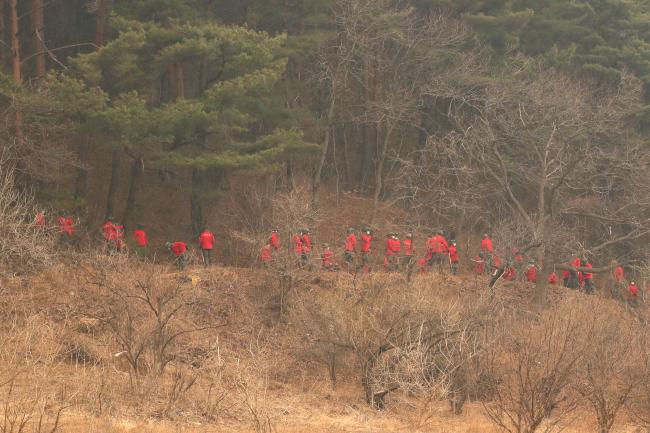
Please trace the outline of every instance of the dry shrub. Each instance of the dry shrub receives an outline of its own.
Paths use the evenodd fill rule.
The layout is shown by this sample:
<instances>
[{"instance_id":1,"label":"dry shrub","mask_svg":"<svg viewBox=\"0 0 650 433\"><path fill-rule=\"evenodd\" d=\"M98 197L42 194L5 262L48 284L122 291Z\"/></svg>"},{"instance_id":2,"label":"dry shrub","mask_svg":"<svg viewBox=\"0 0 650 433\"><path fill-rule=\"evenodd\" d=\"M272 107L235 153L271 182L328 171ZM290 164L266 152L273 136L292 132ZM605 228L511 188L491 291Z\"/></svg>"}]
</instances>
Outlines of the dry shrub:
<instances>
[{"instance_id":1,"label":"dry shrub","mask_svg":"<svg viewBox=\"0 0 650 433\"><path fill-rule=\"evenodd\" d=\"M54 260L53 250L54 240L52 234L46 229L39 228L34 221L37 211L33 198L30 194L20 191L15 183L16 170L4 151L0 153L0 269L5 268L12 273L18 273L36 270L52 264Z\"/></svg>"}]
</instances>

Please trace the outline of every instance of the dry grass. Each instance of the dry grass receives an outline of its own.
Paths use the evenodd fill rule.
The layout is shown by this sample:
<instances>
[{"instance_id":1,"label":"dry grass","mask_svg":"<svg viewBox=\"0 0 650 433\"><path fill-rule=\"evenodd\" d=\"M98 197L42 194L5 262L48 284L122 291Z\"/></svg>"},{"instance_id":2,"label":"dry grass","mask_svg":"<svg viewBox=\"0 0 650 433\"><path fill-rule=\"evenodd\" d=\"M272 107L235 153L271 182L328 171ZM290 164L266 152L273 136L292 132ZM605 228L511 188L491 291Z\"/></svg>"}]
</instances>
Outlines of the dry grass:
<instances>
[{"instance_id":1,"label":"dry grass","mask_svg":"<svg viewBox=\"0 0 650 433\"><path fill-rule=\"evenodd\" d=\"M308 432L318 433L377 432L496 433L478 402L468 403L462 416L450 415L446 401L433 402L428 409L432 415L424 418L418 395L398 392L389 396L385 411L372 410L365 402L359 378L359 367L353 353L340 353L337 388L332 390L326 366L310 351L313 344L292 315L279 309L278 286L273 273L223 268L192 268L181 274L164 265L135 265L122 258L90 257L73 268L61 265L49 268L38 275L22 278L6 276L2 283L4 289L0 303L0 384L15 371L20 371L13 396L14 402L24 402L26 397L39 396L45 414L51 418L58 408L65 407L59 433L185 432ZM209 327L177 337L167 349L171 359L161 373L147 366L156 365L150 342L146 342L142 358L143 369L137 375L119 354L125 348L104 320L110 298L108 287L120 287L127 293L144 280L161 292L179 286L179 301L182 307L169 323L172 330ZM488 296L483 287L471 277L416 278L407 289L405 276L376 274L364 278L385 283L398 290L410 290L418 296L399 298L405 300L419 298L430 304L445 305ZM344 273L323 275L296 273L287 303L334 296L343 287L352 292L360 283ZM528 309L525 296L533 289L503 287L497 290L494 301L509 308ZM139 321L135 329L145 341L155 320L146 304L129 297ZM591 413L584 411L584 416L576 417L567 432L580 433L594 430ZM552 297L570 299L577 295L557 292Z\"/></svg>"}]
</instances>

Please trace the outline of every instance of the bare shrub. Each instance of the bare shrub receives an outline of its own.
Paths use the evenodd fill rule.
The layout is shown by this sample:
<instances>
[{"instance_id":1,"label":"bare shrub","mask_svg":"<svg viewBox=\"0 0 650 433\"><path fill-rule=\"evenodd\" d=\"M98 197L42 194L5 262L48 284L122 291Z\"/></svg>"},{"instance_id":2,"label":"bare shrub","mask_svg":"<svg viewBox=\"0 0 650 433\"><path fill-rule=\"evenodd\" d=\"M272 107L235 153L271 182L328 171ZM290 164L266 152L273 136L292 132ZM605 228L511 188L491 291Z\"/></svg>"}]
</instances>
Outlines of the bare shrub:
<instances>
[{"instance_id":1,"label":"bare shrub","mask_svg":"<svg viewBox=\"0 0 650 433\"><path fill-rule=\"evenodd\" d=\"M33 198L30 194L20 191L16 184L16 169L4 150L0 155L0 266L5 267L13 272L23 272L42 268L53 263L53 238L47 229L37 226L34 221L37 211Z\"/></svg>"},{"instance_id":2,"label":"bare shrub","mask_svg":"<svg viewBox=\"0 0 650 433\"><path fill-rule=\"evenodd\" d=\"M486 367L492 380L492 400L484 402L485 413L499 429L512 433L533 433L540 430L550 432L560 428L562 423L578 404L575 394L570 391L573 378L584 359L585 349L590 337L587 309L580 309L577 303L568 301L555 308L543 312L538 316L526 314L521 317L505 317L496 331L498 339L491 345L486 358Z\"/></svg>"}]
</instances>

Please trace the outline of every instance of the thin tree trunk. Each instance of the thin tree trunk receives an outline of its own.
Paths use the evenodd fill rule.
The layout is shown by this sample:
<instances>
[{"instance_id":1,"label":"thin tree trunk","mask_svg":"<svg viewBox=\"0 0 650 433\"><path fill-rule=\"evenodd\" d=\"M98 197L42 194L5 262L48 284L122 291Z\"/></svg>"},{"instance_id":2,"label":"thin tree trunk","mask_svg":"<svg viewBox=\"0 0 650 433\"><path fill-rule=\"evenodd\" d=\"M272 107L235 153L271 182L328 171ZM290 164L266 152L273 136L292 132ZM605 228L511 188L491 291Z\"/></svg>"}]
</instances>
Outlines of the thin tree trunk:
<instances>
[{"instance_id":1,"label":"thin tree trunk","mask_svg":"<svg viewBox=\"0 0 650 433\"><path fill-rule=\"evenodd\" d=\"M290 159L286 161L286 168L287 186L287 190L290 192L294 190L295 188L293 170L293 166L291 161Z\"/></svg>"},{"instance_id":2,"label":"thin tree trunk","mask_svg":"<svg viewBox=\"0 0 650 433\"><path fill-rule=\"evenodd\" d=\"M136 206L136 202L137 196L144 171L144 161L142 156L139 156L133 159L130 182L127 196L125 212L122 221L131 226L134 221L132 221Z\"/></svg>"},{"instance_id":3,"label":"thin tree trunk","mask_svg":"<svg viewBox=\"0 0 650 433\"><path fill-rule=\"evenodd\" d=\"M204 222L203 219L203 208L201 202L201 190L203 186L202 177L203 176L199 169L195 168L192 171L191 201L190 199L191 212L190 216L193 236L198 235Z\"/></svg>"},{"instance_id":4,"label":"thin tree trunk","mask_svg":"<svg viewBox=\"0 0 650 433\"><path fill-rule=\"evenodd\" d=\"M22 86L22 76L21 65L20 44L18 35L19 29L18 13L17 4L17 0L9 0L10 12L10 20L11 24L10 28L11 34L12 68L13 81L18 86ZM15 116L15 135L18 143L23 143L23 120L21 111L16 111Z\"/></svg>"},{"instance_id":5,"label":"thin tree trunk","mask_svg":"<svg viewBox=\"0 0 650 433\"><path fill-rule=\"evenodd\" d=\"M393 131L394 125L391 124L387 129L383 142L379 160L375 176L375 188L373 200L373 208L370 223L371 227L374 225L378 210L381 192L383 187L383 171L385 163L389 141Z\"/></svg>"},{"instance_id":6,"label":"thin tree trunk","mask_svg":"<svg viewBox=\"0 0 650 433\"><path fill-rule=\"evenodd\" d=\"M330 141L331 131L331 125L334 113L335 105L335 99L336 98L332 97L329 108L327 118L327 124L320 158L314 178L313 182L312 193L312 204L315 205L316 203L316 195L322 179L322 171L325 163Z\"/></svg>"},{"instance_id":7,"label":"thin tree trunk","mask_svg":"<svg viewBox=\"0 0 650 433\"><path fill-rule=\"evenodd\" d=\"M175 96L176 100L180 100L185 98L184 73L184 68L182 63L173 63L170 68L174 86L175 92Z\"/></svg>"},{"instance_id":8,"label":"thin tree trunk","mask_svg":"<svg viewBox=\"0 0 650 433\"><path fill-rule=\"evenodd\" d=\"M106 39L107 20L108 12L108 0L97 0L96 24L95 33L95 44L99 47L104 46Z\"/></svg>"},{"instance_id":9,"label":"thin tree trunk","mask_svg":"<svg viewBox=\"0 0 650 433\"><path fill-rule=\"evenodd\" d=\"M45 76L46 71L45 52L44 19L43 0L31 0L30 6L31 22L34 33L35 63L36 78L41 79Z\"/></svg>"},{"instance_id":10,"label":"thin tree trunk","mask_svg":"<svg viewBox=\"0 0 650 433\"><path fill-rule=\"evenodd\" d=\"M7 46L5 39L5 0L0 0L0 72L5 72L8 59Z\"/></svg>"},{"instance_id":11,"label":"thin tree trunk","mask_svg":"<svg viewBox=\"0 0 650 433\"><path fill-rule=\"evenodd\" d=\"M110 182L107 197L106 207L105 218L111 217L114 215L115 205L115 196L119 185L119 164L120 150L117 148L113 148L112 152L111 163L111 167Z\"/></svg>"},{"instance_id":12,"label":"thin tree trunk","mask_svg":"<svg viewBox=\"0 0 650 433\"><path fill-rule=\"evenodd\" d=\"M537 251L537 262L541 269L537 276L537 280L535 285L534 298L534 303L539 307L545 307L547 302L548 282L548 278L550 274L549 266L550 262L546 256L546 249L543 244Z\"/></svg>"}]
</instances>

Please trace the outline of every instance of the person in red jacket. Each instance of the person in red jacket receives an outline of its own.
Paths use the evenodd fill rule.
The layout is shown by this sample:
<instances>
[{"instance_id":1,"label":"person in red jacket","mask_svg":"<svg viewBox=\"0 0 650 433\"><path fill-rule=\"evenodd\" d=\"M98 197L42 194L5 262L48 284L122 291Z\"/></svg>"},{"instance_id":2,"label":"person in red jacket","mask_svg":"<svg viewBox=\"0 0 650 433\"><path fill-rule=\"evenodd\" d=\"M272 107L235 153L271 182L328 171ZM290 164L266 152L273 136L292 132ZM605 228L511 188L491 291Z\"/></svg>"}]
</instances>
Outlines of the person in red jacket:
<instances>
[{"instance_id":1,"label":"person in red jacket","mask_svg":"<svg viewBox=\"0 0 650 433\"><path fill-rule=\"evenodd\" d=\"M422 258L418 260L419 269L419 273L422 274L426 274L427 270L426 268L427 266L428 261L426 258Z\"/></svg>"},{"instance_id":2,"label":"person in red jacket","mask_svg":"<svg viewBox=\"0 0 650 433\"><path fill-rule=\"evenodd\" d=\"M212 257L211 257L215 242L215 238L214 233L210 231L207 227L203 227L202 231L199 236L198 239L201 249L204 266L207 267L211 265Z\"/></svg>"},{"instance_id":3,"label":"person in red jacket","mask_svg":"<svg viewBox=\"0 0 650 433\"><path fill-rule=\"evenodd\" d=\"M389 233L387 237L385 251L385 259L384 263L386 270L390 272L397 270L398 264L398 257L401 250L401 244L398 238L397 233Z\"/></svg>"},{"instance_id":4,"label":"person in red jacket","mask_svg":"<svg viewBox=\"0 0 650 433\"><path fill-rule=\"evenodd\" d=\"M278 229L273 229L270 237L269 244L273 250L277 251L281 248L281 244Z\"/></svg>"},{"instance_id":5,"label":"person in red jacket","mask_svg":"<svg viewBox=\"0 0 650 433\"><path fill-rule=\"evenodd\" d=\"M538 271L537 267L534 262L532 260L528 262L528 267L525 273L526 281L530 283L536 283L537 279L537 271Z\"/></svg>"},{"instance_id":6,"label":"person in red jacket","mask_svg":"<svg viewBox=\"0 0 650 433\"><path fill-rule=\"evenodd\" d=\"M486 232L482 237L481 244L481 251L484 255L486 263L486 272L491 273L492 269L495 265L492 257L494 253L493 241Z\"/></svg>"},{"instance_id":7,"label":"person in red jacket","mask_svg":"<svg viewBox=\"0 0 650 433\"><path fill-rule=\"evenodd\" d=\"M437 265L440 271L444 268L443 264L447 262L446 255L448 251L448 244L444 236L442 231L437 231L433 237L429 239L428 245L428 249L430 252L431 258L430 265Z\"/></svg>"},{"instance_id":8,"label":"person in red jacket","mask_svg":"<svg viewBox=\"0 0 650 433\"><path fill-rule=\"evenodd\" d=\"M46 227L46 220L45 211L41 211L36 214L35 220L35 224L39 229L43 229L43 231Z\"/></svg>"},{"instance_id":9,"label":"person in red jacket","mask_svg":"<svg viewBox=\"0 0 650 433\"><path fill-rule=\"evenodd\" d=\"M353 269L353 265L356 253L357 244L357 240L354 228L348 228L347 232L347 236L345 241L344 252L344 259L346 263L349 272Z\"/></svg>"},{"instance_id":10,"label":"person in red jacket","mask_svg":"<svg viewBox=\"0 0 650 433\"><path fill-rule=\"evenodd\" d=\"M335 271L335 264L333 260L333 253L330 248L328 244L324 244L323 247L324 249L321 256L322 268L327 271L331 272Z\"/></svg>"},{"instance_id":11,"label":"person in red jacket","mask_svg":"<svg viewBox=\"0 0 650 433\"><path fill-rule=\"evenodd\" d=\"M116 236L114 242L115 247L114 248L116 252L121 253L127 253L127 245L125 239L125 229L124 225L118 223L114 223Z\"/></svg>"},{"instance_id":12,"label":"person in red jacket","mask_svg":"<svg viewBox=\"0 0 650 433\"><path fill-rule=\"evenodd\" d=\"M174 261L177 267L181 270L185 269L186 264L189 259L188 254L188 248L186 243L181 241L176 241L171 243L169 241L165 244L167 249L168 249L173 253L174 257Z\"/></svg>"},{"instance_id":13,"label":"person in red jacket","mask_svg":"<svg viewBox=\"0 0 650 433\"><path fill-rule=\"evenodd\" d=\"M364 228L362 232L361 239L361 247L363 272L369 272L369 265L371 249L372 239L373 241L372 231L368 228Z\"/></svg>"},{"instance_id":14,"label":"person in red jacket","mask_svg":"<svg viewBox=\"0 0 650 433\"><path fill-rule=\"evenodd\" d=\"M639 296L639 290L637 284L633 281L631 281L627 289L627 296L628 300L631 304L635 306L638 304Z\"/></svg>"},{"instance_id":15,"label":"person in red jacket","mask_svg":"<svg viewBox=\"0 0 650 433\"><path fill-rule=\"evenodd\" d=\"M623 267L619 265L614 270L612 275L615 282L620 283L624 281L625 281L625 274L624 269Z\"/></svg>"},{"instance_id":16,"label":"person in red jacket","mask_svg":"<svg viewBox=\"0 0 650 433\"><path fill-rule=\"evenodd\" d=\"M264 268L268 268L272 261L273 260L272 255L272 247L270 243L269 243L265 245L261 248L259 259L261 263Z\"/></svg>"},{"instance_id":17,"label":"person in red jacket","mask_svg":"<svg viewBox=\"0 0 650 433\"><path fill-rule=\"evenodd\" d=\"M515 276L523 280L524 276L525 278L524 271L525 266L524 261L524 256L520 252L518 248L514 247L512 248L513 262L513 268L515 272Z\"/></svg>"},{"instance_id":18,"label":"person in red jacket","mask_svg":"<svg viewBox=\"0 0 650 433\"><path fill-rule=\"evenodd\" d=\"M403 242L402 241L403 247L403 251L405 262L404 266L407 271L413 266L414 262L414 257L416 253L416 247L413 241L413 237L412 233L407 233Z\"/></svg>"},{"instance_id":19,"label":"person in red jacket","mask_svg":"<svg viewBox=\"0 0 650 433\"><path fill-rule=\"evenodd\" d=\"M452 275L456 275L458 272L459 260L459 256L457 248L457 242L454 240L452 240L450 245L448 249L449 253L449 258L451 270Z\"/></svg>"},{"instance_id":20,"label":"person in red jacket","mask_svg":"<svg viewBox=\"0 0 650 433\"><path fill-rule=\"evenodd\" d=\"M548 277L548 283L552 285L557 285L558 281L558 276L556 272L554 270Z\"/></svg>"},{"instance_id":21,"label":"person in red jacket","mask_svg":"<svg viewBox=\"0 0 650 433\"><path fill-rule=\"evenodd\" d=\"M587 272L582 273L583 282L583 286L586 293L589 294L593 293L594 289L593 278L593 273ZM593 268L592 264L584 257L581 261L581 267L590 269Z\"/></svg>"},{"instance_id":22,"label":"person in red jacket","mask_svg":"<svg viewBox=\"0 0 650 433\"><path fill-rule=\"evenodd\" d=\"M578 271L564 271L563 275L565 283L565 287L573 289L578 289L580 285L580 281L581 275ZM581 259L578 257L573 257L575 258L568 264L572 267L577 268L581 266Z\"/></svg>"},{"instance_id":23,"label":"person in red jacket","mask_svg":"<svg viewBox=\"0 0 650 433\"><path fill-rule=\"evenodd\" d=\"M474 273L477 275L481 275L485 273L485 262L484 255L481 251L481 253L479 253L477 257L471 260L475 263L474 268Z\"/></svg>"},{"instance_id":24,"label":"person in red jacket","mask_svg":"<svg viewBox=\"0 0 650 433\"><path fill-rule=\"evenodd\" d=\"M133 239L135 242L136 246L135 250L138 257L142 258L146 256L148 245L148 238L146 233L142 224L137 224L136 229L133 233Z\"/></svg>"},{"instance_id":25,"label":"person in red jacket","mask_svg":"<svg viewBox=\"0 0 650 433\"><path fill-rule=\"evenodd\" d=\"M293 235L292 239L293 249L294 254L298 267L302 267L303 244L301 234L298 233Z\"/></svg>"},{"instance_id":26,"label":"person in red jacket","mask_svg":"<svg viewBox=\"0 0 650 433\"><path fill-rule=\"evenodd\" d=\"M305 229L301 231L302 254L301 255L301 264L303 267L309 265L311 259L312 245L312 241L310 235L310 229Z\"/></svg>"},{"instance_id":27,"label":"person in red jacket","mask_svg":"<svg viewBox=\"0 0 650 433\"><path fill-rule=\"evenodd\" d=\"M71 217L58 216L58 220L59 228L59 232L62 237L61 238L62 241L70 241L75 232L74 219Z\"/></svg>"},{"instance_id":28,"label":"person in red jacket","mask_svg":"<svg viewBox=\"0 0 650 433\"><path fill-rule=\"evenodd\" d=\"M514 281L516 278L517 274L515 270L512 266L507 266L509 267L506 267L503 273L501 278L502 278L507 281Z\"/></svg>"},{"instance_id":29,"label":"person in red jacket","mask_svg":"<svg viewBox=\"0 0 650 433\"><path fill-rule=\"evenodd\" d=\"M116 250L116 241L118 237L116 225L114 224L112 216L108 216L102 226L102 233L105 243L106 247L106 251L109 255L113 254Z\"/></svg>"}]
</instances>

